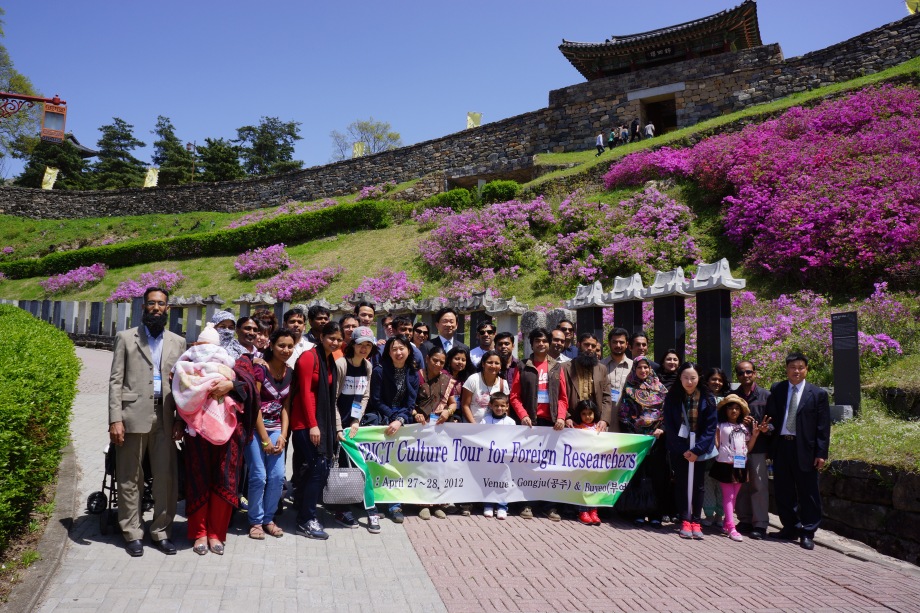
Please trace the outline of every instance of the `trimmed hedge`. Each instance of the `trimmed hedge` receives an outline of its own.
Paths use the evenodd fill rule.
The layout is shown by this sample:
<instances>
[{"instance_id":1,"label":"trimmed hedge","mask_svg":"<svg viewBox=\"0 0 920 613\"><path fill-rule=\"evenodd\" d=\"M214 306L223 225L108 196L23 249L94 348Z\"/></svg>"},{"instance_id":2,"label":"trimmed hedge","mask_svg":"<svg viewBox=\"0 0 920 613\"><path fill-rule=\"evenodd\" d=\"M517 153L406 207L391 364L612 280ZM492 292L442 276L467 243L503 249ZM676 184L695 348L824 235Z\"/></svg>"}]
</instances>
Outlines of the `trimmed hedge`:
<instances>
[{"instance_id":1,"label":"trimmed hedge","mask_svg":"<svg viewBox=\"0 0 920 613\"><path fill-rule=\"evenodd\" d=\"M362 201L357 203L343 204L299 215L284 215L238 228L139 242L86 248L50 254L41 258L17 260L0 264L0 270L10 278L25 278L63 273L78 267L101 263L113 268L165 260L224 255L235 255L247 250L282 242L289 244L357 230L386 228L391 224L390 203L374 201Z\"/></svg>"},{"instance_id":2,"label":"trimmed hedge","mask_svg":"<svg viewBox=\"0 0 920 613\"><path fill-rule=\"evenodd\" d=\"M522 188L516 181L510 180L496 180L486 183L482 188L481 197L484 204L489 204L514 200Z\"/></svg>"},{"instance_id":3,"label":"trimmed hedge","mask_svg":"<svg viewBox=\"0 0 920 613\"><path fill-rule=\"evenodd\" d=\"M4 551L12 534L26 523L44 486L54 479L63 449L68 442L71 408L76 392L76 383L80 368L73 344L65 333L14 306L0 304L0 428L0 554Z\"/></svg>"}]
</instances>

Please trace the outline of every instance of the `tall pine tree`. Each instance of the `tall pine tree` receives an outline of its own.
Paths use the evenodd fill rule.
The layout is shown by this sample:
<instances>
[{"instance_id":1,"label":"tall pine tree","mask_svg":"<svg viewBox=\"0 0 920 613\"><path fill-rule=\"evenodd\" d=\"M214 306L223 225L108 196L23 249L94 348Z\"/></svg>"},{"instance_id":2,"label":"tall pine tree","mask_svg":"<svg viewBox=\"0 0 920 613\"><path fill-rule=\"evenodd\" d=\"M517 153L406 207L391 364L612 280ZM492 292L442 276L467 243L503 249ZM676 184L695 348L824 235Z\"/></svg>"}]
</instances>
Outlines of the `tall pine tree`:
<instances>
[{"instance_id":1,"label":"tall pine tree","mask_svg":"<svg viewBox=\"0 0 920 613\"><path fill-rule=\"evenodd\" d=\"M213 182L220 181L237 180L245 177L245 172L242 167L239 158L240 154L239 148L229 141L222 138L217 139L205 138L205 144L197 146L197 167L200 173L196 175L196 180Z\"/></svg>"},{"instance_id":2,"label":"tall pine tree","mask_svg":"<svg viewBox=\"0 0 920 613\"><path fill-rule=\"evenodd\" d=\"M250 175L269 175L301 169L303 161L293 160L294 142L303 138L299 135L301 122L282 122L278 117L262 117L258 126L245 126L237 129L238 137L234 142L240 143L240 153L246 173Z\"/></svg>"},{"instance_id":3,"label":"tall pine tree","mask_svg":"<svg viewBox=\"0 0 920 613\"><path fill-rule=\"evenodd\" d=\"M152 131L157 137L153 144L152 162L159 167L158 185L178 185L190 182L192 178L193 164L193 156L175 134L175 128L168 117L158 116L156 127Z\"/></svg>"},{"instance_id":4,"label":"tall pine tree","mask_svg":"<svg viewBox=\"0 0 920 613\"><path fill-rule=\"evenodd\" d=\"M102 135L97 144L99 150L98 161L93 165L91 175L93 187L97 189L108 189L130 187L142 187L146 171L146 165L132 155L131 151L139 147L144 147L145 143L137 139L133 133L133 125L129 124L120 118L114 116L112 124L101 126L100 131Z\"/></svg>"}]
</instances>

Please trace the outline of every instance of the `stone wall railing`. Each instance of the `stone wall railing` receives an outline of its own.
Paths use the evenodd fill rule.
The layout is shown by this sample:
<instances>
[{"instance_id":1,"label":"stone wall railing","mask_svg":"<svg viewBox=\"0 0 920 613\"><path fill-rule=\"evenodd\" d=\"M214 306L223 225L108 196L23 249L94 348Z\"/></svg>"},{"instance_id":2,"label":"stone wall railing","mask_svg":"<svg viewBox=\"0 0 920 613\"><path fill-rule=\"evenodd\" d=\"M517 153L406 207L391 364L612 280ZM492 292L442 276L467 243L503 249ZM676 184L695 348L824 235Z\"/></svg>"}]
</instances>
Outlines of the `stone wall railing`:
<instances>
[{"instance_id":1,"label":"stone wall railing","mask_svg":"<svg viewBox=\"0 0 920 613\"><path fill-rule=\"evenodd\" d=\"M39 218L70 218L198 211L240 211L281 204L289 200L309 200L356 192L362 187L389 181L403 182L451 169L449 176L418 186L410 196L415 200L445 188L446 181L464 174L484 177L520 174L533 166L533 156L539 152L589 150L597 133L642 114L642 97L661 87L674 94L680 127L797 92L883 70L920 55L920 14L875 29L828 48L783 61L779 45L772 44L749 50L696 59L574 85L550 92L548 107L403 148L267 178L193 186L74 192L0 187L0 213Z\"/></svg>"},{"instance_id":2,"label":"stone wall railing","mask_svg":"<svg viewBox=\"0 0 920 613\"><path fill-rule=\"evenodd\" d=\"M834 461L820 476L820 488L822 496L824 520L823 526L839 534L865 543L882 553L916 564L920 564L920 475L899 471L892 468L855 461Z\"/></svg>"}]
</instances>

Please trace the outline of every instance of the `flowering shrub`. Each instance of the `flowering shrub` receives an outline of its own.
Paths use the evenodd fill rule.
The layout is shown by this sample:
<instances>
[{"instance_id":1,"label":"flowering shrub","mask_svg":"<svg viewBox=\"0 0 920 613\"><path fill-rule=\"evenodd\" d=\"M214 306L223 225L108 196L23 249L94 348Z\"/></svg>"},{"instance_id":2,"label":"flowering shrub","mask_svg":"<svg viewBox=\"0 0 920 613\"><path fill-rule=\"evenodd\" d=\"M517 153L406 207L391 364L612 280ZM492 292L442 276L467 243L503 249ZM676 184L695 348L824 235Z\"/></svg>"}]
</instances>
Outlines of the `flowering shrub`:
<instances>
[{"instance_id":1,"label":"flowering shrub","mask_svg":"<svg viewBox=\"0 0 920 613\"><path fill-rule=\"evenodd\" d=\"M54 295L72 291L81 290L92 286L103 280L107 270L105 264L97 263L91 266L79 267L62 274L54 275L39 283L47 295Z\"/></svg>"},{"instance_id":2,"label":"flowering shrub","mask_svg":"<svg viewBox=\"0 0 920 613\"><path fill-rule=\"evenodd\" d=\"M453 214L454 212L451 208L439 207L426 209L419 213L413 213L412 218L420 227L421 230L430 230L440 221L445 217Z\"/></svg>"},{"instance_id":3,"label":"flowering shrub","mask_svg":"<svg viewBox=\"0 0 920 613\"><path fill-rule=\"evenodd\" d=\"M380 198L397 186L395 181L389 181L384 183L376 185L363 187L360 192L356 200L357 201Z\"/></svg>"},{"instance_id":4,"label":"flowering shrub","mask_svg":"<svg viewBox=\"0 0 920 613\"><path fill-rule=\"evenodd\" d=\"M237 257L234 265L239 275L244 278L252 279L280 272L284 269L291 267L291 261L282 242L265 248L259 248L247 251Z\"/></svg>"},{"instance_id":5,"label":"flowering shrub","mask_svg":"<svg viewBox=\"0 0 920 613\"><path fill-rule=\"evenodd\" d=\"M694 217L690 209L654 188L650 187L617 204L587 203L580 192L576 192L560 204L558 213L562 232L557 235L556 243L546 249L547 267L558 288L571 288L580 283L611 280L618 275L623 276L639 272L648 278L655 270L666 270L698 261L699 251L688 231Z\"/></svg>"},{"instance_id":6,"label":"flowering shrub","mask_svg":"<svg viewBox=\"0 0 920 613\"><path fill-rule=\"evenodd\" d=\"M610 170L603 178L606 188L641 185L647 181L668 177L688 177L692 171L687 150L664 147L656 150L645 150L626 156L611 166Z\"/></svg>"},{"instance_id":7,"label":"flowering shrub","mask_svg":"<svg viewBox=\"0 0 920 613\"><path fill-rule=\"evenodd\" d=\"M423 286L423 282L410 282L405 271L394 272L388 268L382 268L375 277L365 276L352 295L343 296L343 300L353 300L355 295L367 294L377 303L388 300L395 301L406 300L417 297L420 293Z\"/></svg>"},{"instance_id":8,"label":"flowering shrub","mask_svg":"<svg viewBox=\"0 0 920 613\"><path fill-rule=\"evenodd\" d=\"M451 283L469 283L468 287L479 292L496 278L515 279L522 267L532 265L532 250L537 244L536 236L543 234L556 221L551 206L539 197L529 202L512 201L494 204L480 210L472 210L441 216L429 236L420 246L422 260L429 274L439 278L446 278Z\"/></svg>"},{"instance_id":9,"label":"flowering shrub","mask_svg":"<svg viewBox=\"0 0 920 613\"><path fill-rule=\"evenodd\" d=\"M267 293L282 301L303 301L314 297L345 270L340 267L329 267L319 270L312 270L299 268L286 270L257 285L255 291Z\"/></svg>"},{"instance_id":10,"label":"flowering shrub","mask_svg":"<svg viewBox=\"0 0 920 613\"><path fill-rule=\"evenodd\" d=\"M290 200L273 211L259 210L248 214L228 224L228 229L233 229L246 226L251 224L276 218L281 215L285 215L289 214L298 215L315 211L335 206L339 204L336 200L328 198L319 202L307 204L300 204Z\"/></svg>"},{"instance_id":11,"label":"flowering shrub","mask_svg":"<svg viewBox=\"0 0 920 613\"><path fill-rule=\"evenodd\" d=\"M142 297L148 287L160 287L171 292L185 280L185 276L179 271L158 270L148 273L142 273L137 280L129 279L120 283L107 299L108 302L129 302L135 298Z\"/></svg>"},{"instance_id":12,"label":"flowering shrub","mask_svg":"<svg viewBox=\"0 0 920 613\"><path fill-rule=\"evenodd\" d=\"M10 246L7 246L2 249L2 254L5 255L10 255L14 253L14 248Z\"/></svg>"},{"instance_id":13,"label":"flowering shrub","mask_svg":"<svg viewBox=\"0 0 920 613\"><path fill-rule=\"evenodd\" d=\"M792 108L777 119L744 128L741 132L708 138L684 153L643 152L626 157L605 176L606 187L634 184L649 176L691 177L704 189L730 193L724 200L723 222L729 239L744 251L746 266L772 274L792 274L813 285L842 289L841 284L864 288L873 280L916 270L920 263L920 91L907 87L868 88L840 100L828 101L812 109Z\"/></svg>"}]
</instances>

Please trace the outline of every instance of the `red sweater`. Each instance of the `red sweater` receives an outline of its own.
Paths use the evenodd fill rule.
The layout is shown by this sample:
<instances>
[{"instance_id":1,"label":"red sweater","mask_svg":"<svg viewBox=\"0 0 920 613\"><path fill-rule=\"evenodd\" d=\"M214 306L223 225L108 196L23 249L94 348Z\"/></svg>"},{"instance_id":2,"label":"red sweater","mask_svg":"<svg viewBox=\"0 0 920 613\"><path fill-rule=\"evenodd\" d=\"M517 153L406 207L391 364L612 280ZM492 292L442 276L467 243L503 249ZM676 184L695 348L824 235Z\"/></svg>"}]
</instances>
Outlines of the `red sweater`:
<instances>
[{"instance_id":1,"label":"red sweater","mask_svg":"<svg viewBox=\"0 0 920 613\"><path fill-rule=\"evenodd\" d=\"M316 415L316 393L319 382L319 371L318 367L319 357L315 349L311 349L301 354L296 363L294 376L297 382L297 393L293 396L291 405L290 430L303 430L318 426ZM332 384L332 371L329 370L327 386Z\"/></svg>"}]
</instances>

